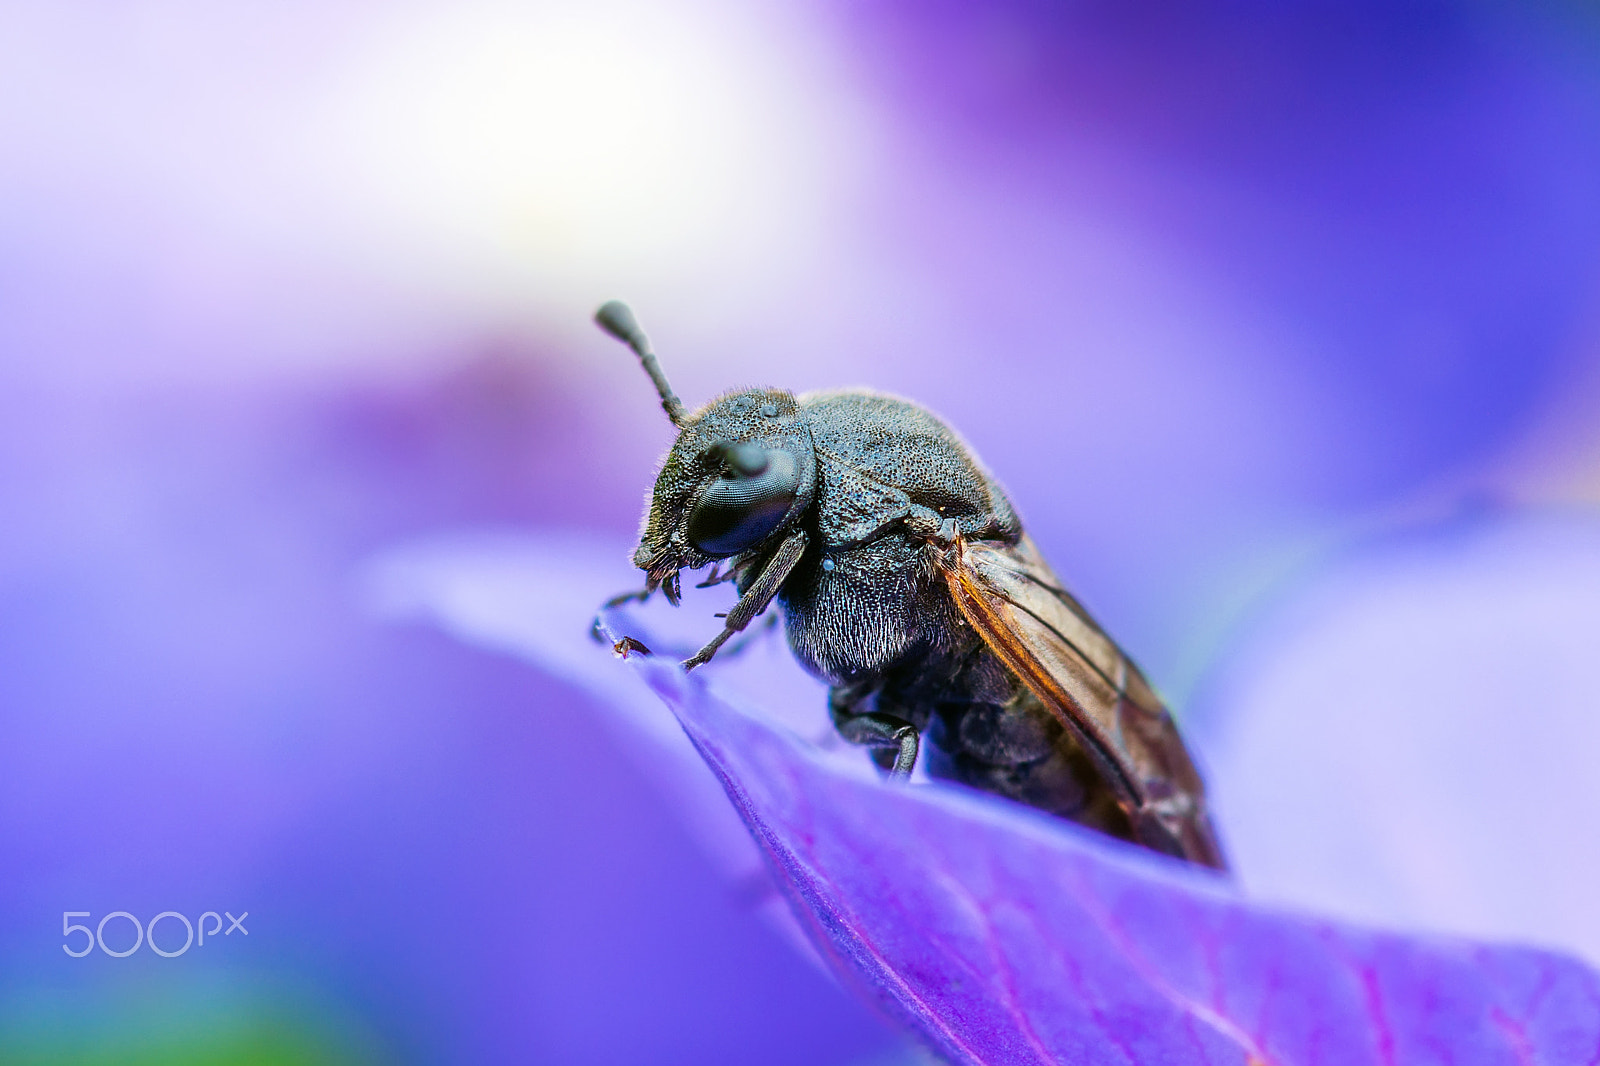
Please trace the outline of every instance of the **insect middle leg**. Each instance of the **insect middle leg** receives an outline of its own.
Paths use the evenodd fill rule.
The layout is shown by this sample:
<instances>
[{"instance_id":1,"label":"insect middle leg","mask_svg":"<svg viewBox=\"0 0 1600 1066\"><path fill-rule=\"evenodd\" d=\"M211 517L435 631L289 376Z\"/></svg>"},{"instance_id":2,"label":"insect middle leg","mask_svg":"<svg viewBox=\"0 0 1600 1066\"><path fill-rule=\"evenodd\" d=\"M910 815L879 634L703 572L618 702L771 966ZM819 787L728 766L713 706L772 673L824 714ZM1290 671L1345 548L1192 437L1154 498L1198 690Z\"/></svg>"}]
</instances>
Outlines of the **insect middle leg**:
<instances>
[{"instance_id":1,"label":"insect middle leg","mask_svg":"<svg viewBox=\"0 0 1600 1066\"><path fill-rule=\"evenodd\" d=\"M874 711L857 711L865 701L861 692L837 685L830 692L829 702L831 718L840 734L846 741L869 748L874 762L894 779L908 778L916 762L920 748L920 732L911 722L891 714Z\"/></svg>"}]
</instances>

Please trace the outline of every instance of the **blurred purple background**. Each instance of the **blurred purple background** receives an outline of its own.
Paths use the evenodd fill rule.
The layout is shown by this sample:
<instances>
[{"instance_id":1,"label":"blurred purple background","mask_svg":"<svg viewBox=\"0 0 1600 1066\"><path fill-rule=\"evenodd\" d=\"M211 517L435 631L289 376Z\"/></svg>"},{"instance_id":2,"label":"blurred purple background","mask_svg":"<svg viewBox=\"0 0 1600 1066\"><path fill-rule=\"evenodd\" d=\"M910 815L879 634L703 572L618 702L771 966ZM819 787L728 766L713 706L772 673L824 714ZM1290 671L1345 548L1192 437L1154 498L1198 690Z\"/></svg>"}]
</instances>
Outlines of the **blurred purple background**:
<instances>
[{"instance_id":1,"label":"blurred purple background","mask_svg":"<svg viewBox=\"0 0 1600 1066\"><path fill-rule=\"evenodd\" d=\"M1600 480L1600 21L1582 5L790 4L669 3L13 4L0 11L0 909L0 1058L11 1061L781 1062L910 1062L902 1041L786 946L711 869L606 737L581 693L522 666L368 615L355 588L361 562L411 538L473 526L629 532L670 431L632 360L587 321L602 298L630 298L686 400L741 384L868 385L915 397L950 419L1004 481L1046 555L1205 737L1238 737L1270 607L1340 580L1345 559L1384 558L1529 508L1556 508L1587 530ZM62 954L61 912L250 910L249 929L174 958ZM1533 600L1521 618L1577 619Z\"/></svg>"}]
</instances>

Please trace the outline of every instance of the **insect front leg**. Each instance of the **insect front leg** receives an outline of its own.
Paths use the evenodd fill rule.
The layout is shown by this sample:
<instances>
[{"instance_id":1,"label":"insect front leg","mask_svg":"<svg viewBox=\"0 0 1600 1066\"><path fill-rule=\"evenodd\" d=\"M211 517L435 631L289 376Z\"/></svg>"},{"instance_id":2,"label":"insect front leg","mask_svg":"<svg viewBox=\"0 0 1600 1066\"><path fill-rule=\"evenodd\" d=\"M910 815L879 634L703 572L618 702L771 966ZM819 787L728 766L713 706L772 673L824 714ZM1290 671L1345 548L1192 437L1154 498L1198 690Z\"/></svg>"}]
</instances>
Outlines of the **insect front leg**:
<instances>
[{"instance_id":1,"label":"insect front leg","mask_svg":"<svg viewBox=\"0 0 1600 1066\"><path fill-rule=\"evenodd\" d=\"M726 661L744 653L753 643L774 631L780 620L778 614L769 614L760 624L748 629L740 639L724 645L718 654Z\"/></svg>"},{"instance_id":2,"label":"insect front leg","mask_svg":"<svg viewBox=\"0 0 1600 1066\"><path fill-rule=\"evenodd\" d=\"M631 602L646 603L655 590L655 585L648 585L644 588L636 591L619 594L605 601L591 623L590 632L591 639L598 643L613 643L606 633L606 612L613 610ZM639 648L645 647L640 643Z\"/></svg>"},{"instance_id":3,"label":"insect front leg","mask_svg":"<svg viewBox=\"0 0 1600 1066\"><path fill-rule=\"evenodd\" d=\"M723 631L682 665L686 671L710 660L723 643L736 633L741 631L767 607L804 553L807 541L805 534L797 530L784 540L756 579L726 616Z\"/></svg>"},{"instance_id":4,"label":"insect front leg","mask_svg":"<svg viewBox=\"0 0 1600 1066\"><path fill-rule=\"evenodd\" d=\"M613 609L634 601L641 603L647 602L654 591L654 587L647 587L642 589L623 593L614 596L604 602L601 609Z\"/></svg>"},{"instance_id":5,"label":"insect front leg","mask_svg":"<svg viewBox=\"0 0 1600 1066\"><path fill-rule=\"evenodd\" d=\"M858 712L854 709L863 702L859 692L837 685L830 692L829 704L831 717L839 733L846 741L869 748L874 761L894 779L908 778L916 762L920 748L920 733L913 724L896 716L879 712Z\"/></svg>"}]
</instances>

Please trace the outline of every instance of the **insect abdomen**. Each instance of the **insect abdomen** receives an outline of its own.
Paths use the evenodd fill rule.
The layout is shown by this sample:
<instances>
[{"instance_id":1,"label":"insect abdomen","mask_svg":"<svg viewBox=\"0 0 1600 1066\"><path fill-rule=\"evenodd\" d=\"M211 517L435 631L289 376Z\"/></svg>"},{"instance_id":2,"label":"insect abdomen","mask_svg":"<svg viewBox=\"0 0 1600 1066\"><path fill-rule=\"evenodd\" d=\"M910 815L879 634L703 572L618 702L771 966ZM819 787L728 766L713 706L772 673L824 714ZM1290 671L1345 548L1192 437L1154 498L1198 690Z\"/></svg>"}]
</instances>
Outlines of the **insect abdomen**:
<instances>
[{"instance_id":1,"label":"insect abdomen","mask_svg":"<svg viewBox=\"0 0 1600 1066\"><path fill-rule=\"evenodd\" d=\"M940 702L930 727L929 775L951 780L1069 819L1126 840L1134 839L1128 820L1085 752L1039 699L1017 679L1007 673L1011 693L1005 702Z\"/></svg>"}]
</instances>

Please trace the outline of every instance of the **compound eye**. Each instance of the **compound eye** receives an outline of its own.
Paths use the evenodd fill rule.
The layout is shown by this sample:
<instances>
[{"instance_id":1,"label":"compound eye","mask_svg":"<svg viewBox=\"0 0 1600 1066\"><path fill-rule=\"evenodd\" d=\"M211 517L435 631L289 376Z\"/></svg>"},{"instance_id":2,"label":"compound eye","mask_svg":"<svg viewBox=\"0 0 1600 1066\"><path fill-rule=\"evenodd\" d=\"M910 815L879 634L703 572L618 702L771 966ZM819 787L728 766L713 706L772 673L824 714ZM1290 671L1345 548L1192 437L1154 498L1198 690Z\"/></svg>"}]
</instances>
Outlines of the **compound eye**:
<instances>
[{"instance_id":1,"label":"compound eye","mask_svg":"<svg viewBox=\"0 0 1600 1066\"><path fill-rule=\"evenodd\" d=\"M687 535L692 545L708 556L723 557L738 554L764 541L780 524L798 494L802 474L793 455L781 449L763 449L751 444L724 443L713 446L706 455L721 465L720 476L698 500L688 520Z\"/></svg>"}]
</instances>

